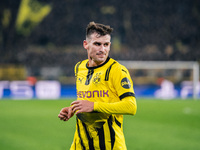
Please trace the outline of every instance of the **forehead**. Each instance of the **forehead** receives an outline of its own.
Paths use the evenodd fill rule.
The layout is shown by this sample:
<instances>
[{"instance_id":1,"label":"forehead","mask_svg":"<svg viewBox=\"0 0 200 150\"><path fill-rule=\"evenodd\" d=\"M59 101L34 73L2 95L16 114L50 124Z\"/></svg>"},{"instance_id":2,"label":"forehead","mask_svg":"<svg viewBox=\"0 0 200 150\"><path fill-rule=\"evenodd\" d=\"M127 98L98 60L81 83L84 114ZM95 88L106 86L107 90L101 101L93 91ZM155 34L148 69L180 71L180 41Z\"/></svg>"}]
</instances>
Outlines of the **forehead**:
<instances>
[{"instance_id":1,"label":"forehead","mask_svg":"<svg viewBox=\"0 0 200 150\"><path fill-rule=\"evenodd\" d=\"M89 41L93 43L94 42L98 42L103 43L110 42L111 38L112 37L108 34L103 36L101 36L97 33L94 33L90 35Z\"/></svg>"}]
</instances>

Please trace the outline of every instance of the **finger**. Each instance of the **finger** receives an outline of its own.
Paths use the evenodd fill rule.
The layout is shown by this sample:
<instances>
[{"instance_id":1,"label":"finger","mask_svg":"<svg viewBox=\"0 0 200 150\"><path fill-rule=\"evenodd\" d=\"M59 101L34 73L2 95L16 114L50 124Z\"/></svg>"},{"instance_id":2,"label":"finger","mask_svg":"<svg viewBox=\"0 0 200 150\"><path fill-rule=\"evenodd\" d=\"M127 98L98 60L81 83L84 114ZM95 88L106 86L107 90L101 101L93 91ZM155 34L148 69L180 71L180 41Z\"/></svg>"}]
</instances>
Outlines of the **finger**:
<instances>
[{"instance_id":1,"label":"finger","mask_svg":"<svg viewBox=\"0 0 200 150\"><path fill-rule=\"evenodd\" d=\"M67 118L65 117L60 117L60 120L65 120Z\"/></svg>"},{"instance_id":2,"label":"finger","mask_svg":"<svg viewBox=\"0 0 200 150\"><path fill-rule=\"evenodd\" d=\"M59 114L58 113L58 117L65 117L65 115Z\"/></svg>"},{"instance_id":3,"label":"finger","mask_svg":"<svg viewBox=\"0 0 200 150\"><path fill-rule=\"evenodd\" d=\"M83 112L81 110L80 111L79 109L76 113L76 115Z\"/></svg>"},{"instance_id":4,"label":"finger","mask_svg":"<svg viewBox=\"0 0 200 150\"><path fill-rule=\"evenodd\" d=\"M64 117L60 118L60 120L65 120L66 118L67 117Z\"/></svg>"},{"instance_id":5,"label":"finger","mask_svg":"<svg viewBox=\"0 0 200 150\"><path fill-rule=\"evenodd\" d=\"M62 120L67 117L59 114L58 117Z\"/></svg>"},{"instance_id":6,"label":"finger","mask_svg":"<svg viewBox=\"0 0 200 150\"><path fill-rule=\"evenodd\" d=\"M78 104L73 104L71 108L72 108L73 112L75 108L80 107L80 105Z\"/></svg>"},{"instance_id":7,"label":"finger","mask_svg":"<svg viewBox=\"0 0 200 150\"><path fill-rule=\"evenodd\" d=\"M68 113L62 113L61 111L60 115L67 117L68 115Z\"/></svg>"},{"instance_id":8,"label":"finger","mask_svg":"<svg viewBox=\"0 0 200 150\"><path fill-rule=\"evenodd\" d=\"M72 109L69 109L67 117L70 118L72 115Z\"/></svg>"},{"instance_id":9,"label":"finger","mask_svg":"<svg viewBox=\"0 0 200 150\"><path fill-rule=\"evenodd\" d=\"M60 118L65 117L60 114L58 114L59 119Z\"/></svg>"},{"instance_id":10,"label":"finger","mask_svg":"<svg viewBox=\"0 0 200 150\"><path fill-rule=\"evenodd\" d=\"M69 119L65 117L63 120L64 121L68 121Z\"/></svg>"},{"instance_id":11,"label":"finger","mask_svg":"<svg viewBox=\"0 0 200 150\"><path fill-rule=\"evenodd\" d=\"M77 110L81 110L81 106L78 106L74 108L73 111L74 112L79 111Z\"/></svg>"},{"instance_id":12,"label":"finger","mask_svg":"<svg viewBox=\"0 0 200 150\"><path fill-rule=\"evenodd\" d=\"M77 101L74 101L70 104L73 105L77 103Z\"/></svg>"},{"instance_id":13,"label":"finger","mask_svg":"<svg viewBox=\"0 0 200 150\"><path fill-rule=\"evenodd\" d=\"M60 118L59 116L60 120L67 121L70 119L64 116L60 116Z\"/></svg>"},{"instance_id":14,"label":"finger","mask_svg":"<svg viewBox=\"0 0 200 150\"><path fill-rule=\"evenodd\" d=\"M74 101L70 104L72 105L80 103L80 100L75 100L77 101Z\"/></svg>"},{"instance_id":15,"label":"finger","mask_svg":"<svg viewBox=\"0 0 200 150\"><path fill-rule=\"evenodd\" d=\"M62 108L60 112L65 113L69 112L68 111L68 109L67 108L63 108L63 110Z\"/></svg>"},{"instance_id":16,"label":"finger","mask_svg":"<svg viewBox=\"0 0 200 150\"><path fill-rule=\"evenodd\" d=\"M68 112L60 112L60 114L68 114Z\"/></svg>"}]
</instances>

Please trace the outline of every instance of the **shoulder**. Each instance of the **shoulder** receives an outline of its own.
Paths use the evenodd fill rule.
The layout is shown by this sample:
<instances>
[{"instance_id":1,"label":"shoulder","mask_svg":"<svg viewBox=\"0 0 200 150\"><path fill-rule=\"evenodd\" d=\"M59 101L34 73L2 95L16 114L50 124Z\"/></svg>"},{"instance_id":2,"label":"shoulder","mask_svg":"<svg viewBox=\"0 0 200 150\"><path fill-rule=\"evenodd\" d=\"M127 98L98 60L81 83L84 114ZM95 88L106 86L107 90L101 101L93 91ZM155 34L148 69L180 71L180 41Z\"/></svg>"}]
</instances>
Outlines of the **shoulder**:
<instances>
[{"instance_id":1,"label":"shoulder","mask_svg":"<svg viewBox=\"0 0 200 150\"><path fill-rule=\"evenodd\" d=\"M80 69L81 68L85 67L86 69L86 64L88 61L88 59L85 60L81 61L80 61L77 63L76 64L74 68L75 75L75 77Z\"/></svg>"},{"instance_id":2,"label":"shoulder","mask_svg":"<svg viewBox=\"0 0 200 150\"><path fill-rule=\"evenodd\" d=\"M110 81L120 82L120 80L122 80L124 78L130 78L130 76L129 72L126 67L122 65L117 61L113 59L110 59L109 64L109 66L106 71L106 75L105 79L107 82L110 78L111 79Z\"/></svg>"},{"instance_id":3,"label":"shoulder","mask_svg":"<svg viewBox=\"0 0 200 150\"><path fill-rule=\"evenodd\" d=\"M84 66L85 64L85 67L88 61L88 59L85 60L81 61L80 61L76 63L75 68L75 69L81 65L82 66Z\"/></svg>"},{"instance_id":4,"label":"shoulder","mask_svg":"<svg viewBox=\"0 0 200 150\"><path fill-rule=\"evenodd\" d=\"M115 71L119 71L122 72L120 71L127 73L128 73L128 69L123 65L121 64L117 61L111 58L111 64L114 64L112 66L114 71L117 72Z\"/></svg>"}]
</instances>

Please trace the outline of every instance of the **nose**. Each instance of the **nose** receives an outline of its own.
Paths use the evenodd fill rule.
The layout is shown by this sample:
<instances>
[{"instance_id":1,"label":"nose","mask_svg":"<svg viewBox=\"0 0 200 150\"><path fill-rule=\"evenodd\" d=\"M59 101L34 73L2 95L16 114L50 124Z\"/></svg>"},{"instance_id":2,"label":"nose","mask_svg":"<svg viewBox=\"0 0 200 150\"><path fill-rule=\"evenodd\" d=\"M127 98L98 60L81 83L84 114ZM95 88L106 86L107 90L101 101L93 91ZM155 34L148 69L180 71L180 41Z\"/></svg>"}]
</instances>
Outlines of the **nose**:
<instances>
[{"instance_id":1,"label":"nose","mask_svg":"<svg viewBox=\"0 0 200 150\"><path fill-rule=\"evenodd\" d=\"M106 49L106 47L102 44L100 47L100 51L103 51L103 53Z\"/></svg>"}]
</instances>

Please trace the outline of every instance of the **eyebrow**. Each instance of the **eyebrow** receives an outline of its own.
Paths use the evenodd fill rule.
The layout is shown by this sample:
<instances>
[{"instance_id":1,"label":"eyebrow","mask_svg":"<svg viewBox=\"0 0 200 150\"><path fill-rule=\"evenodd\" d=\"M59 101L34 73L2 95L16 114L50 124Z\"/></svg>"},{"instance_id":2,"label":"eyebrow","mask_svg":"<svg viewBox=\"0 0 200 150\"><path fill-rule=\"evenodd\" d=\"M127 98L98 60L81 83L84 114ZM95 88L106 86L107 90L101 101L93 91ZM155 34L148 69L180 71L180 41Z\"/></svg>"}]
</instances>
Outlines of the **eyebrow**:
<instances>
[{"instance_id":1,"label":"eyebrow","mask_svg":"<svg viewBox=\"0 0 200 150\"><path fill-rule=\"evenodd\" d=\"M107 42L103 43L96 41L92 43L97 44L108 44L112 42Z\"/></svg>"}]
</instances>

